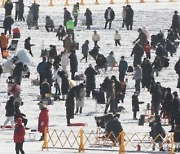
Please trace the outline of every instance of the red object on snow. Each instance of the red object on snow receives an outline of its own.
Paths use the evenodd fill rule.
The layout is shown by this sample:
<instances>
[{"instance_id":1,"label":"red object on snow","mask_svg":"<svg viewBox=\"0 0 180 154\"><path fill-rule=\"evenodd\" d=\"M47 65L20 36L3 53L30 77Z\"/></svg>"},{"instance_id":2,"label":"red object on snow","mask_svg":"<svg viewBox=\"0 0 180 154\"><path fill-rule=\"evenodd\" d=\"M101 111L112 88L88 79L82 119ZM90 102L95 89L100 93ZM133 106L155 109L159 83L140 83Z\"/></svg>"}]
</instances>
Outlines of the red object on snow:
<instances>
[{"instance_id":1,"label":"red object on snow","mask_svg":"<svg viewBox=\"0 0 180 154\"><path fill-rule=\"evenodd\" d=\"M71 123L70 126L86 126L88 124L82 123Z\"/></svg>"},{"instance_id":2,"label":"red object on snow","mask_svg":"<svg viewBox=\"0 0 180 154\"><path fill-rule=\"evenodd\" d=\"M20 33L20 32L19 28L15 28L11 30L13 31L11 32L16 33Z\"/></svg>"}]
</instances>

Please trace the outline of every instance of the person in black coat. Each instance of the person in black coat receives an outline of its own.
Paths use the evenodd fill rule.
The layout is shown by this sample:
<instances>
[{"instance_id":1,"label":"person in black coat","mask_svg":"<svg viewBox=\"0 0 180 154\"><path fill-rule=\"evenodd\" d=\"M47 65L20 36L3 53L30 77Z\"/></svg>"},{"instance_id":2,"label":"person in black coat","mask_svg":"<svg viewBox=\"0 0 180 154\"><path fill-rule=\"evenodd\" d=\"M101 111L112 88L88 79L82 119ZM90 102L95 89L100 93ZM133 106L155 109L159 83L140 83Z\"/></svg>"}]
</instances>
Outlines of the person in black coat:
<instances>
[{"instance_id":1,"label":"person in black coat","mask_svg":"<svg viewBox=\"0 0 180 154\"><path fill-rule=\"evenodd\" d=\"M5 16L10 15L12 14L13 4L11 0L6 0L4 7L5 9Z\"/></svg>"},{"instance_id":2,"label":"person in black coat","mask_svg":"<svg viewBox=\"0 0 180 154\"><path fill-rule=\"evenodd\" d=\"M76 87L71 88L68 93L67 96L65 105L66 107L66 112L67 126L70 126L71 125L70 120L70 119L74 118L74 114L75 102L76 88L79 86L74 86Z\"/></svg>"},{"instance_id":3,"label":"person in black coat","mask_svg":"<svg viewBox=\"0 0 180 154\"><path fill-rule=\"evenodd\" d=\"M152 75L152 66L150 62L147 58L144 58L144 59L141 66L142 68L142 88L146 87L149 91L150 88L150 82Z\"/></svg>"},{"instance_id":4,"label":"person in black coat","mask_svg":"<svg viewBox=\"0 0 180 154\"><path fill-rule=\"evenodd\" d=\"M9 35L11 35L11 31L12 27L11 27L14 22L13 18L9 15L7 16L5 16L5 18L3 22L3 26L5 35L7 34L7 31L9 31Z\"/></svg>"},{"instance_id":5,"label":"person in black coat","mask_svg":"<svg viewBox=\"0 0 180 154\"><path fill-rule=\"evenodd\" d=\"M134 55L134 59L133 63L134 67L136 65L141 65L142 61L142 57L144 53L144 51L142 47L137 43L134 47L131 53L131 57L132 56Z\"/></svg>"},{"instance_id":6,"label":"person in black coat","mask_svg":"<svg viewBox=\"0 0 180 154\"><path fill-rule=\"evenodd\" d=\"M126 8L126 21L125 19L126 23L126 27L128 31L129 29L132 30L133 20L134 12L132 8L131 9L131 5L127 5Z\"/></svg>"},{"instance_id":7,"label":"person in black coat","mask_svg":"<svg viewBox=\"0 0 180 154\"><path fill-rule=\"evenodd\" d=\"M175 64L174 69L176 72L177 75L178 73L178 79L177 88L180 88L180 57L177 62Z\"/></svg>"},{"instance_id":8,"label":"person in black coat","mask_svg":"<svg viewBox=\"0 0 180 154\"><path fill-rule=\"evenodd\" d=\"M47 67L46 57L43 57L43 61L39 63L37 67L37 71L40 77L40 89L41 87L41 86L45 78L46 67Z\"/></svg>"},{"instance_id":9,"label":"person in black coat","mask_svg":"<svg viewBox=\"0 0 180 154\"><path fill-rule=\"evenodd\" d=\"M20 118L21 118L23 123L24 123L24 126L26 126L28 121L26 118L26 115L24 113L23 114L19 108L20 107L18 102L14 102L15 106L15 114L14 115L15 123L17 119Z\"/></svg>"},{"instance_id":10,"label":"person in black coat","mask_svg":"<svg viewBox=\"0 0 180 154\"><path fill-rule=\"evenodd\" d=\"M81 62L84 58L85 59L87 63L87 59L89 50L89 41L87 39L84 44L82 46L82 52L83 56L81 60Z\"/></svg>"},{"instance_id":11,"label":"person in black coat","mask_svg":"<svg viewBox=\"0 0 180 154\"><path fill-rule=\"evenodd\" d=\"M6 116L7 118L5 122L4 123L4 127L10 120L11 124L11 127L14 128L14 114L15 110L14 105L14 98L12 95L7 102L5 108L6 112Z\"/></svg>"},{"instance_id":12,"label":"person in black coat","mask_svg":"<svg viewBox=\"0 0 180 154\"><path fill-rule=\"evenodd\" d=\"M70 65L71 79L74 80L75 74L77 71L78 67L78 63L77 56L75 50L71 50L71 53L69 57L70 61Z\"/></svg>"},{"instance_id":13,"label":"person in black coat","mask_svg":"<svg viewBox=\"0 0 180 154\"><path fill-rule=\"evenodd\" d=\"M50 45L50 47L48 59L49 62L53 62L51 61L57 56L57 52L56 47L55 45Z\"/></svg>"},{"instance_id":14,"label":"person in black coat","mask_svg":"<svg viewBox=\"0 0 180 154\"><path fill-rule=\"evenodd\" d=\"M171 131L174 131L174 125L178 123L180 121L178 121L180 118L180 100L178 96L178 94L175 90L172 94L173 94L173 98L171 108Z\"/></svg>"},{"instance_id":15,"label":"person in black coat","mask_svg":"<svg viewBox=\"0 0 180 154\"><path fill-rule=\"evenodd\" d=\"M86 76L86 97L90 97L90 94L96 87L95 75L97 75L97 73L95 69L93 68L91 64L90 64L88 68L86 69L84 73Z\"/></svg>"},{"instance_id":16,"label":"person in black coat","mask_svg":"<svg viewBox=\"0 0 180 154\"><path fill-rule=\"evenodd\" d=\"M24 47L25 49L29 51L29 54L33 57L32 51L31 50L31 46L34 46L30 43L31 37L29 37L25 40Z\"/></svg>"},{"instance_id":17,"label":"person in black coat","mask_svg":"<svg viewBox=\"0 0 180 154\"><path fill-rule=\"evenodd\" d=\"M14 79L15 83L19 84L20 85L21 85L22 75L23 67L23 63L22 62L18 62L17 64L16 62L16 65L13 71L13 75L12 75Z\"/></svg>"},{"instance_id":18,"label":"person in black coat","mask_svg":"<svg viewBox=\"0 0 180 154\"><path fill-rule=\"evenodd\" d=\"M175 33L180 35L180 16L178 15L178 11L174 11L174 14L172 20L172 28Z\"/></svg>"},{"instance_id":19,"label":"person in black coat","mask_svg":"<svg viewBox=\"0 0 180 154\"><path fill-rule=\"evenodd\" d=\"M68 21L73 18L71 18L71 13L68 11L66 7L64 9L64 26L66 26L67 21Z\"/></svg>"},{"instance_id":20,"label":"person in black coat","mask_svg":"<svg viewBox=\"0 0 180 154\"><path fill-rule=\"evenodd\" d=\"M151 104L152 109L152 113L155 113L155 117L156 116L159 114L160 106L162 100L163 94L162 88L160 84L161 83L154 83L151 88L150 91L150 92L152 96L152 102L151 100L152 106Z\"/></svg>"},{"instance_id":21,"label":"person in black coat","mask_svg":"<svg viewBox=\"0 0 180 154\"><path fill-rule=\"evenodd\" d=\"M163 138L165 138L166 134L164 129L163 128L161 124L160 118L157 114L157 116L155 116L155 120L149 123L150 128L151 126L150 137L153 137L151 138L156 141L153 143L153 147L152 150L154 151L156 146L155 143L158 143L159 145L159 151L165 151L163 148L162 141L163 143ZM160 135L162 136L157 136Z\"/></svg>"},{"instance_id":22,"label":"person in black coat","mask_svg":"<svg viewBox=\"0 0 180 154\"><path fill-rule=\"evenodd\" d=\"M107 70L107 64L106 57L104 55L100 54L98 54L96 60L96 64L95 68L99 73L99 68L104 68L106 72Z\"/></svg>"},{"instance_id":23,"label":"person in black coat","mask_svg":"<svg viewBox=\"0 0 180 154\"><path fill-rule=\"evenodd\" d=\"M49 83L48 84L47 79L44 79L44 81L41 86L40 92L41 96L41 99L44 99L46 94L50 94L51 92L51 87Z\"/></svg>"},{"instance_id":24,"label":"person in black coat","mask_svg":"<svg viewBox=\"0 0 180 154\"><path fill-rule=\"evenodd\" d=\"M90 29L90 27L92 24L92 13L89 8L87 8L85 14L84 15L86 18L86 23L87 29Z\"/></svg>"},{"instance_id":25,"label":"person in black coat","mask_svg":"<svg viewBox=\"0 0 180 154\"><path fill-rule=\"evenodd\" d=\"M120 116L119 114L116 114L107 124L105 127L106 136L108 137L108 135L110 139L113 143L118 141L120 144L120 137L119 135L123 130L122 126L118 119ZM110 134L111 132L111 136Z\"/></svg>"},{"instance_id":26,"label":"person in black coat","mask_svg":"<svg viewBox=\"0 0 180 154\"><path fill-rule=\"evenodd\" d=\"M24 14L24 5L23 0L19 0L19 17L18 21L25 21L23 14Z\"/></svg>"},{"instance_id":27,"label":"person in black coat","mask_svg":"<svg viewBox=\"0 0 180 154\"><path fill-rule=\"evenodd\" d=\"M65 31L63 26L61 25L60 25L57 31L56 37L58 37L58 39L62 41L64 36L65 36Z\"/></svg>"},{"instance_id":28,"label":"person in black coat","mask_svg":"<svg viewBox=\"0 0 180 154\"><path fill-rule=\"evenodd\" d=\"M63 100L65 100L66 96L68 93L70 86L68 78L68 75L63 71L59 71L58 74L61 78L62 80L61 85L62 99Z\"/></svg>"},{"instance_id":29,"label":"person in black coat","mask_svg":"<svg viewBox=\"0 0 180 154\"><path fill-rule=\"evenodd\" d=\"M174 134L175 150L173 151L177 152L180 152L180 122L178 122L175 127Z\"/></svg>"},{"instance_id":30,"label":"person in black coat","mask_svg":"<svg viewBox=\"0 0 180 154\"><path fill-rule=\"evenodd\" d=\"M114 19L115 15L114 10L110 7L108 7L105 12L104 17L106 21L105 24L105 29L106 29L108 22L109 24L109 29L111 29L111 24Z\"/></svg>"},{"instance_id":31,"label":"person in black coat","mask_svg":"<svg viewBox=\"0 0 180 154\"><path fill-rule=\"evenodd\" d=\"M136 118L137 114L138 110L139 112L139 103L138 94L139 93L135 92L134 93L132 96L132 104L133 118L135 120L137 120L137 116Z\"/></svg>"},{"instance_id":32,"label":"person in black coat","mask_svg":"<svg viewBox=\"0 0 180 154\"><path fill-rule=\"evenodd\" d=\"M3 73L2 65L0 65L0 76L1 78L1 74Z\"/></svg>"}]
</instances>

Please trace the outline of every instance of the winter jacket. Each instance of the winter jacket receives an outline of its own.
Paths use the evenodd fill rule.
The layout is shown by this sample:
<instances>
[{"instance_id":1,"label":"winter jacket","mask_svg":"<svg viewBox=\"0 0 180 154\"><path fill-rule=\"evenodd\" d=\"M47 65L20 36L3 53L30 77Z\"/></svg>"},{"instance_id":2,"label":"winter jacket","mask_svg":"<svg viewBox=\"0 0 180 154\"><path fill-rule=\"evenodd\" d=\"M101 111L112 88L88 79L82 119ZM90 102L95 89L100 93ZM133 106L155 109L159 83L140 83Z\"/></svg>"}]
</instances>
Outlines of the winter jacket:
<instances>
[{"instance_id":1,"label":"winter jacket","mask_svg":"<svg viewBox=\"0 0 180 154\"><path fill-rule=\"evenodd\" d=\"M27 17L26 21L28 26L33 26L33 15L30 11L27 16Z\"/></svg>"},{"instance_id":2,"label":"winter jacket","mask_svg":"<svg viewBox=\"0 0 180 154\"><path fill-rule=\"evenodd\" d=\"M172 20L172 28L177 30L177 32L180 32L180 16L178 14L174 14Z\"/></svg>"},{"instance_id":3,"label":"winter jacket","mask_svg":"<svg viewBox=\"0 0 180 154\"><path fill-rule=\"evenodd\" d=\"M6 1L4 6L5 10L5 15L8 16L6 15L11 15L13 7L13 5L12 1L8 0L10 1Z\"/></svg>"},{"instance_id":4,"label":"winter jacket","mask_svg":"<svg viewBox=\"0 0 180 154\"><path fill-rule=\"evenodd\" d=\"M133 75L134 80L140 80L142 77L142 70L140 66L136 66L135 68L134 77Z\"/></svg>"},{"instance_id":5,"label":"winter jacket","mask_svg":"<svg viewBox=\"0 0 180 154\"><path fill-rule=\"evenodd\" d=\"M163 128L160 122L152 121L154 122L150 123L151 131L150 130L150 135L153 139L157 139L155 141L156 143L161 142L164 140L162 139L163 138L166 136L165 130ZM163 136L162 137L162 138L159 136L160 137L156 137L159 135Z\"/></svg>"},{"instance_id":6,"label":"winter jacket","mask_svg":"<svg viewBox=\"0 0 180 154\"><path fill-rule=\"evenodd\" d=\"M21 77L22 75L23 67L23 63L22 62L18 62L15 67L13 71L13 77L17 77L15 76Z\"/></svg>"},{"instance_id":7,"label":"winter jacket","mask_svg":"<svg viewBox=\"0 0 180 154\"><path fill-rule=\"evenodd\" d=\"M132 25L133 24L133 20L134 12L132 8L130 7L126 9L126 24L128 25Z\"/></svg>"},{"instance_id":8,"label":"winter jacket","mask_svg":"<svg viewBox=\"0 0 180 154\"><path fill-rule=\"evenodd\" d=\"M132 95L132 111L136 111L135 112L139 111L139 102L138 95Z\"/></svg>"},{"instance_id":9,"label":"winter jacket","mask_svg":"<svg viewBox=\"0 0 180 154\"><path fill-rule=\"evenodd\" d=\"M108 8L110 9L106 9L104 16L105 20L112 21L114 20L115 14L113 10L114 9Z\"/></svg>"},{"instance_id":10,"label":"winter jacket","mask_svg":"<svg viewBox=\"0 0 180 154\"><path fill-rule=\"evenodd\" d=\"M14 106L14 99L9 99L11 100L8 100L5 107L6 111L6 115L7 117L14 116L15 109Z\"/></svg>"},{"instance_id":11,"label":"winter jacket","mask_svg":"<svg viewBox=\"0 0 180 154\"><path fill-rule=\"evenodd\" d=\"M11 29L11 27L14 22L13 18L10 16L6 16L4 20L3 25L4 29L8 29L7 30Z\"/></svg>"},{"instance_id":12,"label":"winter jacket","mask_svg":"<svg viewBox=\"0 0 180 154\"><path fill-rule=\"evenodd\" d=\"M68 93L65 105L66 107L66 117L69 119L74 118L74 112L75 100L74 102L75 95L75 91L77 90L74 90L78 87L76 86L72 88L71 88Z\"/></svg>"},{"instance_id":13,"label":"winter jacket","mask_svg":"<svg viewBox=\"0 0 180 154\"><path fill-rule=\"evenodd\" d=\"M13 139L14 137L14 142L16 143L20 143L24 142L25 130L24 126L22 124L22 119L18 118L17 120L17 124L15 126L14 135Z\"/></svg>"},{"instance_id":14,"label":"winter jacket","mask_svg":"<svg viewBox=\"0 0 180 154\"><path fill-rule=\"evenodd\" d=\"M64 52L61 57L61 65L64 66L68 66L69 64L69 56L70 54L66 52Z\"/></svg>"},{"instance_id":15,"label":"winter jacket","mask_svg":"<svg viewBox=\"0 0 180 154\"><path fill-rule=\"evenodd\" d=\"M72 12L73 16L77 17L79 14L79 5L77 4L76 3L73 7L73 11Z\"/></svg>"},{"instance_id":16,"label":"winter jacket","mask_svg":"<svg viewBox=\"0 0 180 154\"><path fill-rule=\"evenodd\" d=\"M119 63L119 72L124 72L125 73L126 72L128 68L128 64L127 61L123 60L122 59Z\"/></svg>"},{"instance_id":17,"label":"winter jacket","mask_svg":"<svg viewBox=\"0 0 180 154\"><path fill-rule=\"evenodd\" d=\"M25 41L24 47L26 50L30 50L31 47L30 40L28 37Z\"/></svg>"},{"instance_id":18,"label":"winter jacket","mask_svg":"<svg viewBox=\"0 0 180 154\"><path fill-rule=\"evenodd\" d=\"M66 36L63 42L65 44L63 46L65 50L70 51L72 42L72 38L70 36Z\"/></svg>"},{"instance_id":19,"label":"winter jacket","mask_svg":"<svg viewBox=\"0 0 180 154\"><path fill-rule=\"evenodd\" d=\"M65 10L64 15L64 26L66 26L66 22L71 19L71 15L69 11L67 10Z\"/></svg>"},{"instance_id":20,"label":"winter jacket","mask_svg":"<svg viewBox=\"0 0 180 154\"><path fill-rule=\"evenodd\" d=\"M88 9L86 9L86 11L84 15L85 17L86 15L86 24L87 26L92 25L92 12Z\"/></svg>"},{"instance_id":21,"label":"winter jacket","mask_svg":"<svg viewBox=\"0 0 180 154\"><path fill-rule=\"evenodd\" d=\"M100 41L100 35L98 34L93 34L92 36L92 40L95 41Z\"/></svg>"},{"instance_id":22,"label":"winter jacket","mask_svg":"<svg viewBox=\"0 0 180 154\"><path fill-rule=\"evenodd\" d=\"M67 74L63 71L59 71L61 72L58 72L58 74L61 78L62 84L61 82L61 87L62 95L64 95L68 94L69 88L70 87L68 78Z\"/></svg>"},{"instance_id":23,"label":"winter jacket","mask_svg":"<svg viewBox=\"0 0 180 154\"><path fill-rule=\"evenodd\" d=\"M53 80L59 84L60 86L61 79L59 75L58 74L59 71L61 71L61 68L57 68L59 69L54 69L53 76Z\"/></svg>"},{"instance_id":24,"label":"winter jacket","mask_svg":"<svg viewBox=\"0 0 180 154\"><path fill-rule=\"evenodd\" d=\"M117 31L114 36L114 40L121 40L121 36Z\"/></svg>"},{"instance_id":25,"label":"winter jacket","mask_svg":"<svg viewBox=\"0 0 180 154\"><path fill-rule=\"evenodd\" d=\"M77 57L74 50L70 55L69 57L70 61L70 72L77 72L78 70L78 62Z\"/></svg>"},{"instance_id":26,"label":"winter jacket","mask_svg":"<svg viewBox=\"0 0 180 154\"><path fill-rule=\"evenodd\" d=\"M48 130L49 124L49 120L48 109L47 108L43 108L42 110L41 108L41 111L39 115L38 126L38 130L40 133L44 133L46 127Z\"/></svg>"},{"instance_id":27,"label":"winter jacket","mask_svg":"<svg viewBox=\"0 0 180 154\"><path fill-rule=\"evenodd\" d=\"M66 22L66 26L67 30L74 30L75 27L74 22L73 20L69 20Z\"/></svg>"},{"instance_id":28,"label":"winter jacket","mask_svg":"<svg viewBox=\"0 0 180 154\"><path fill-rule=\"evenodd\" d=\"M84 43L82 46L82 54L84 55L88 55L89 47L87 43Z\"/></svg>"},{"instance_id":29,"label":"winter jacket","mask_svg":"<svg viewBox=\"0 0 180 154\"><path fill-rule=\"evenodd\" d=\"M106 59L107 63L108 66L111 67L112 67L117 63L114 56L112 55L108 55Z\"/></svg>"},{"instance_id":30,"label":"winter jacket","mask_svg":"<svg viewBox=\"0 0 180 154\"><path fill-rule=\"evenodd\" d=\"M47 62L45 61L41 62L40 62L37 67L37 72L40 74L45 73L47 65Z\"/></svg>"},{"instance_id":31,"label":"winter jacket","mask_svg":"<svg viewBox=\"0 0 180 154\"><path fill-rule=\"evenodd\" d=\"M79 88L79 89L76 94L76 107L84 107L84 102L86 93L85 88Z\"/></svg>"},{"instance_id":32,"label":"winter jacket","mask_svg":"<svg viewBox=\"0 0 180 154\"><path fill-rule=\"evenodd\" d=\"M30 11L31 11L33 16L33 20L36 20L34 21L38 20L39 16L39 6L41 5L34 3L31 5Z\"/></svg>"},{"instance_id":33,"label":"winter jacket","mask_svg":"<svg viewBox=\"0 0 180 154\"><path fill-rule=\"evenodd\" d=\"M143 57L144 52L143 48L138 44L136 44L133 49L132 54L131 52L131 56L134 55L134 62L132 63L139 65L141 65L142 59L142 55Z\"/></svg>"},{"instance_id":34,"label":"winter jacket","mask_svg":"<svg viewBox=\"0 0 180 154\"><path fill-rule=\"evenodd\" d=\"M46 21L45 26L48 28L53 28L54 27L54 23L52 19L50 17L46 17Z\"/></svg>"},{"instance_id":35,"label":"winter jacket","mask_svg":"<svg viewBox=\"0 0 180 154\"><path fill-rule=\"evenodd\" d=\"M94 90L96 86L95 81L95 75L97 75L97 73L92 67L88 67L85 71L84 73L86 76L86 89L90 89Z\"/></svg>"},{"instance_id":36,"label":"winter jacket","mask_svg":"<svg viewBox=\"0 0 180 154\"><path fill-rule=\"evenodd\" d=\"M1 34L0 39L0 47L3 48L7 48L8 46L8 38L5 34Z\"/></svg>"}]
</instances>

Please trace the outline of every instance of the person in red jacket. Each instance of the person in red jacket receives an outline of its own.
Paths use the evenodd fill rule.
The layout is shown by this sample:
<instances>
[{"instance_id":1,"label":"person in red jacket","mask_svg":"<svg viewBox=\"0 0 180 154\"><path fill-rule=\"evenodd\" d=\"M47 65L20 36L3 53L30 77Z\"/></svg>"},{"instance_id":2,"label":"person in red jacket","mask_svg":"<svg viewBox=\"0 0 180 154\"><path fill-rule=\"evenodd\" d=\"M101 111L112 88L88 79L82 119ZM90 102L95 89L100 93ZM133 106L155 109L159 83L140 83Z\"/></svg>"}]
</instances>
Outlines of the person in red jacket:
<instances>
[{"instance_id":1,"label":"person in red jacket","mask_svg":"<svg viewBox=\"0 0 180 154\"><path fill-rule=\"evenodd\" d=\"M13 139L14 137L15 146L16 154L20 154L19 153L20 150L21 154L25 154L23 148L24 139L25 133L25 129L23 125L22 124L22 119L20 118L19 117L16 121L16 123L14 132L14 136Z\"/></svg>"},{"instance_id":2,"label":"person in red jacket","mask_svg":"<svg viewBox=\"0 0 180 154\"><path fill-rule=\"evenodd\" d=\"M147 40L146 46L145 44L144 50L146 54L146 58L151 59L151 53L150 55L151 49L152 48L149 42Z\"/></svg>"},{"instance_id":3,"label":"person in red jacket","mask_svg":"<svg viewBox=\"0 0 180 154\"><path fill-rule=\"evenodd\" d=\"M46 127L48 130L49 120L48 110L41 102L39 106L41 111L39 115L38 128L38 130L41 134L42 132L42 135L39 141L45 140L44 139L44 132Z\"/></svg>"}]
</instances>

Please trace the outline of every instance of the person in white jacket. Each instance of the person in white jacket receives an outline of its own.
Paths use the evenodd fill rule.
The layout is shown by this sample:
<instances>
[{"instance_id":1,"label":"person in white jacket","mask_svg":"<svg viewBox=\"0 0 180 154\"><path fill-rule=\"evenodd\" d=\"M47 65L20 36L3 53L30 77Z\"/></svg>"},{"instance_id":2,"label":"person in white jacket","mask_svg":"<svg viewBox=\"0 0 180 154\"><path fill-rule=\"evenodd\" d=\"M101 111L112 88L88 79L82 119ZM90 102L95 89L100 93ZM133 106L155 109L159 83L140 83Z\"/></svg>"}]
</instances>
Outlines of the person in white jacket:
<instances>
[{"instance_id":1,"label":"person in white jacket","mask_svg":"<svg viewBox=\"0 0 180 154\"><path fill-rule=\"evenodd\" d=\"M63 51L61 57L61 66L63 71L67 74L68 74L67 69L68 64L69 66L69 55L71 54L67 53L69 52Z\"/></svg>"},{"instance_id":2,"label":"person in white jacket","mask_svg":"<svg viewBox=\"0 0 180 154\"><path fill-rule=\"evenodd\" d=\"M61 79L59 75L58 74L59 71L61 71L61 69L59 65L60 64L55 64L54 66L53 79L55 83L54 85L55 87L55 98L59 98L58 97L61 93L60 87Z\"/></svg>"},{"instance_id":3,"label":"person in white jacket","mask_svg":"<svg viewBox=\"0 0 180 154\"><path fill-rule=\"evenodd\" d=\"M92 36L92 41L94 41L94 47L98 47L99 49L99 46L97 44L99 40L100 42L100 35L96 33L98 32L96 31L94 31L94 34Z\"/></svg>"},{"instance_id":4,"label":"person in white jacket","mask_svg":"<svg viewBox=\"0 0 180 154\"><path fill-rule=\"evenodd\" d=\"M121 36L117 30L115 32L114 38L116 47L117 45L121 46L120 39L121 41Z\"/></svg>"},{"instance_id":5,"label":"person in white jacket","mask_svg":"<svg viewBox=\"0 0 180 154\"><path fill-rule=\"evenodd\" d=\"M76 96L76 110L75 114L78 114L79 111L80 115L82 113L82 109L84 106L84 102L86 93L84 84L82 83L80 84L79 85L77 89Z\"/></svg>"}]
</instances>

